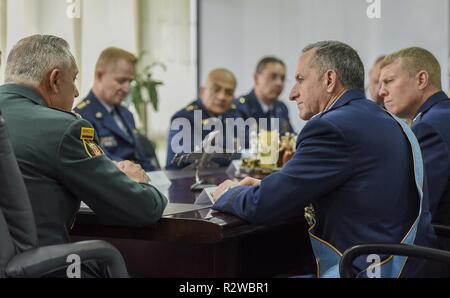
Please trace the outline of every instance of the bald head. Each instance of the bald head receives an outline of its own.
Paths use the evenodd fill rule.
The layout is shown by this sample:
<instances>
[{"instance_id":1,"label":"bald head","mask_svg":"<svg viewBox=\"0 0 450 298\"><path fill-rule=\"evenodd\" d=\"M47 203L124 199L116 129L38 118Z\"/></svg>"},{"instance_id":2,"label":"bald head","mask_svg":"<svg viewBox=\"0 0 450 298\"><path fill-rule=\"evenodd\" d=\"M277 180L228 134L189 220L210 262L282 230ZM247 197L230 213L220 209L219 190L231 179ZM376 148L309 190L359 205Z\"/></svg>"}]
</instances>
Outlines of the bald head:
<instances>
[{"instance_id":1,"label":"bald head","mask_svg":"<svg viewBox=\"0 0 450 298\"><path fill-rule=\"evenodd\" d=\"M237 80L232 72L224 68L217 68L212 70L208 73L207 80L208 81L223 81L232 82L234 87L235 88L237 84Z\"/></svg>"},{"instance_id":2,"label":"bald head","mask_svg":"<svg viewBox=\"0 0 450 298\"><path fill-rule=\"evenodd\" d=\"M206 81L204 85L200 91L200 97L205 108L216 117L223 114L230 109L234 98L234 93L237 83L236 79L233 73L226 69L221 68L217 68L209 72Z\"/></svg>"}]
</instances>

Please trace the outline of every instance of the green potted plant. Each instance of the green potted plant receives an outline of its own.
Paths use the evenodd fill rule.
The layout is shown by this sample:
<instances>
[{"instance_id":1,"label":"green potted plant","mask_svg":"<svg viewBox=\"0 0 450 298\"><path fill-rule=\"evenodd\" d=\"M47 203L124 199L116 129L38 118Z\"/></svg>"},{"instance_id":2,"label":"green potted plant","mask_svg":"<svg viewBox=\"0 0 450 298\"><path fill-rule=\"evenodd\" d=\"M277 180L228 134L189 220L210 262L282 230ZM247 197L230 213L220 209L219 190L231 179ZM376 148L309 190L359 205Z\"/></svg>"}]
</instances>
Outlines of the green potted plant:
<instances>
[{"instance_id":1,"label":"green potted plant","mask_svg":"<svg viewBox=\"0 0 450 298\"><path fill-rule=\"evenodd\" d=\"M159 62L154 62L142 68L142 71L137 72L135 79L132 83L130 92L127 100L129 104L133 104L138 115L143 124L144 135L147 135L148 113L147 107L150 103L154 111L158 111L159 105L159 100L157 88L158 86L163 85L163 82L153 79L153 74L152 72L154 68L160 66L163 70L167 70L166 69L165 65ZM138 68L141 63L144 55L142 53L138 59Z\"/></svg>"}]
</instances>

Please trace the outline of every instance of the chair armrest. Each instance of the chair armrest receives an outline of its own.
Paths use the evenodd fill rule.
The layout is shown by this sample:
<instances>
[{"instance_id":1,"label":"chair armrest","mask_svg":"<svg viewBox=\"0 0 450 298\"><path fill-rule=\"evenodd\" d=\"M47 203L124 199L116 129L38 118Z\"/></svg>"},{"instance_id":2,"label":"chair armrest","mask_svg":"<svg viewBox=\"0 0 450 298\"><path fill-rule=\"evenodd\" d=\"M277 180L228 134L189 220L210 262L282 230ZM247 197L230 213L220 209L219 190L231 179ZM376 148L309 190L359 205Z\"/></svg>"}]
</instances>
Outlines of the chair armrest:
<instances>
[{"instance_id":1,"label":"chair armrest","mask_svg":"<svg viewBox=\"0 0 450 298\"><path fill-rule=\"evenodd\" d=\"M355 276L352 265L356 258L362 255L376 254L385 255L392 255L414 257L426 259L450 264L450 252L416 245L394 244L368 244L364 245L360 245L352 247L345 251L340 262L339 269L341 278L354 278Z\"/></svg>"},{"instance_id":2,"label":"chair armrest","mask_svg":"<svg viewBox=\"0 0 450 298\"><path fill-rule=\"evenodd\" d=\"M6 267L5 272L8 277L18 278L21 277L42 277L58 270L62 270L72 264L67 262L67 257L72 254L79 255L81 263L94 260L102 262L106 265L109 275L114 278L127 278L128 274L125 263L119 251L114 246L104 241L95 240L91 241L86 241L68 244L54 245L33 249L17 255L9 261Z\"/></svg>"},{"instance_id":3,"label":"chair armrest","mask_svg":"<svg viewBox=\"0 0 450 298\"><path fill-rule=\"evenodd\" d=\"M450 239L450 228L449 226L433 224L433 227L435 231L437 236L441 237L448 238Z\"/></svg>"}]
</instances>

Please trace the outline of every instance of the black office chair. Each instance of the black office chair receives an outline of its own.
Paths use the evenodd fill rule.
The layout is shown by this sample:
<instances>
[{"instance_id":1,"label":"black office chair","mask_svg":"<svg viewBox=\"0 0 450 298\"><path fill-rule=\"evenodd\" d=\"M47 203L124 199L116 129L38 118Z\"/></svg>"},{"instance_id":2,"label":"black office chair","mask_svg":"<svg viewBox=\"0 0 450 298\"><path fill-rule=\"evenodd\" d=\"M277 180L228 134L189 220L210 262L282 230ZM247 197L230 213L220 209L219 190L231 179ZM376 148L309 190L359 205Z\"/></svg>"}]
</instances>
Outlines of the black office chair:
<instances>
[{"instance_id":1,"label":"black office chair","mask_svg":"<svg viewBox=\"0 0 450 298\"><path fill-rule=\"evenodd\" d=\"M13 278L32 277L45 277L64 269L73 263L67 263L67 257L71 255L77 255L82 263L96 261L105 265L109 277L128 277L128 273L123 259L119 251L107 242L94 240L69 244L55 245L43 247L39 247L35 221L25 186L8 138L8 133L3 119L0 112L0 278L9 277Z\"/></svg>"},{"instance_id":2,"label":"black office chair","mask_svg":"<svg viewBox=\"0 0 450 298\"><path fill-rule=\"evenodd\" d=\"M440 244L439 249L435 249L416 245L394 244L373 244L359 245L352 247L345 251L342 257L339 268L340 270L340 276L343 278L353 278L357 276L357 272L355 272L353 265L356 258L363 255L375 254L384 255L392 255L413 257L420 258L447 264L450 266L450 251L448 251L448 247L445 247L445 240L450 240L450 227L441 225L433 225Z\"/></svg>"},{"instance_id":3,"label":"black office chair","mask_svg":"<svg viewBox=\"0 0 450 298\"><path fill-rule=\"evenodd\" d=\"M156 155L155 146L156 145L145 136L141 134L138 134L138 139L141 144L143 148L145 157L155 169L156 170L161 170L161 167L158 159Z\"/></svg>"},{"instance_id":4,"label":"black office chair","mask_svg":"<svg viewBox=\"0 0 450 298\"><path fill-rule=\"evenodd\" d=\"M421 258L450 265L450 252L416 245L394 244L368 244L364 245L360 245L352 247L345 251L342 257L339 268L341 278L355 278L358 274L354 271L353 264L354 260L359 256L372 254L387 255L392 255L412 257Z\"/></svg>"},{"instance_id":5,"label":"black office chair","mask_svg":"<svg viewBox=\"0 0 450 298\"><path fill-rule=\"evenodd\" d=\"M450 227L448 226L437 224L433 224L434 229L437 236L440 237L444 237L450 239Z\"/></svg>"},{"instance_id":6,"label":"black office chair","mask_svg":"<svg viewBox=\"0 0 450 298\"><path fill-rule=\"evenodd\" d=\"M448 226L437 224L433 224L434 229L438 239L438 248L441 249L445 250L450 251L450 227Z\"/></svg>"}]
</instances>

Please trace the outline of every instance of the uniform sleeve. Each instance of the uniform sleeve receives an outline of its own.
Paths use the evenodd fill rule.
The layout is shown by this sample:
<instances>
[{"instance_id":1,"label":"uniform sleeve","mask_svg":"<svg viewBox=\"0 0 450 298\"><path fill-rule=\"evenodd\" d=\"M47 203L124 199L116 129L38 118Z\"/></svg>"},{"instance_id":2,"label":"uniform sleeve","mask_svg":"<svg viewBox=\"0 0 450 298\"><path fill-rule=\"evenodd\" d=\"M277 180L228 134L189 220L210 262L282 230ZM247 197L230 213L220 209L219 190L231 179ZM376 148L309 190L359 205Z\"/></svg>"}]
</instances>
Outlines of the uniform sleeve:
<instances>
[{"instance_id":1,"label":"uniform sleeve","mask_svg":"<svg viewBox=\"0 0 450 298\"><path fill-rule=\"evenodd\" d=\"M413 130L419 142L422 152L425 169L425 174L427 178L429 195L430 209L431 213L435 215L441 199L447 186L450 176L448 164L449 164L448 148L444 140L436 130L430 125L424 122L421 122L413 126Z\"/></svg>"},{"instance_id":2,"label":"uniform sleeve","mask_svg":"<svg viewBox=\"0 0 450 298\"><path fill-rule=\"evenodd\" d=\"M75 108L74 111L79 114L82 118L90 123L94 128L97 132L99 130L98 128L97 121L98 121L94 116L90 108L90 106L88 106L82 109ZM113 160L119 161L123 160L120 156L112 154L110 151L105 148L103 148L103 153L108 157Z\"/></svg>"},{"instance_id":3,"label":"uniform sleeve","mask_svg":"<svg viewBox=\"0 0 450 298\"><path fill-rule=\"evenodd\" d=\"M143 226L153 224L160 218L167 203L167 199L157 189L150 185L137 183L133 181L120 171L102 151L98 144L97 136L86 134L93 131L91 124L85 120L78 120L67 129L60 142L58 152L58 173L63 184L75 197L85 202L97 215L102 222L116 225L133 226Z\"/></svg>"},{"instance_id":4,"label":"uniform sleeve","mask_svg":"<svg viewBox=\"0 0 450 298\"><path fill-rule=\"evenodd\" d=\"M267 223L303 214L303 210L306 205L315 201L342 184L351 174L352 163L350 158L351 152L351 145L345 138L339 129L325 120L319 119L310 121L305 127L299 137L297 151L291 160L284 166L282 170L263 179L260 186L254 187L242 186L231 189L220 198L213 207L214 209L231 213L252 223Z\"/></svg>"}]
</instances>

